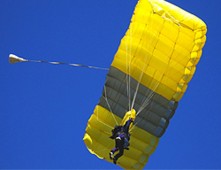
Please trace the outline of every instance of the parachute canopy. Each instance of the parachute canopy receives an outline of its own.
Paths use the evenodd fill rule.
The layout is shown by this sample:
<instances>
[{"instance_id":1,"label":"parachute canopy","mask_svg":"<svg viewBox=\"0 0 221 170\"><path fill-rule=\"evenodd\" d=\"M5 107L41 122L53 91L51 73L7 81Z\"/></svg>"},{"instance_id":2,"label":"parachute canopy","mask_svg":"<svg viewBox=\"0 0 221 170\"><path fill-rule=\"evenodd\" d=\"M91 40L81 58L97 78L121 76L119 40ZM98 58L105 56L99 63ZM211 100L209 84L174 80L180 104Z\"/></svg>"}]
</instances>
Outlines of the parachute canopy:
<instances>
[{"instance_id":1,"label":"parachute canopy","mask_svg":"<svg viewBox=\"0 0 221 170\"><path fill-rule=\"evenodd\" d=\"M130 150L125 152L123 157L119 158L118 165L126 169L142 169L145 165L149 157L155 150L158 144L159 139L164 133L176 109L179 102L186 90L189 82L192 78L202 53L202 49L206 40L206 25L202 20L178 7L163 0L139 0L137 4L128 30L122 39L109 70L104 87L102 95L89 120L85 131L84 141L89 151L93 154L102 159L110 161L108 153L114 145L114 141L109 138L111 130L116 124L120 124L126 112L134 108L137 112L135 121L135 125L131 130Z\"/></svg>"}]
</instances>

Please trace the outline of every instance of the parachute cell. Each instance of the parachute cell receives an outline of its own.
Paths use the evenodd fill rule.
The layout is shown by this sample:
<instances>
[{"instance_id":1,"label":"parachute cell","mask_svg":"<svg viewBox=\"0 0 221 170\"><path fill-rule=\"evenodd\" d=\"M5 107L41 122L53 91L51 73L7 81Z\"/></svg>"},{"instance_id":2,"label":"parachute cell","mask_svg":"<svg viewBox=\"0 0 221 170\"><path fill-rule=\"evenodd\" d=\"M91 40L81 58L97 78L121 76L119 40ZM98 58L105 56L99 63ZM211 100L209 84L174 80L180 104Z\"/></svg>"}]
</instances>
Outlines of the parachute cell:
<instances>
[{"instance_id":1,"label":"parachute cell","mask_svg":"<svg viewBox=\"0 0 221 170\"><path fill-rule=\"evenodd\" d=\"M119 159L118 165L126 169L142 169L145 165L149 157L155 150L158 144L160 138L164 133L177 107L179 101L182 97L186 90L189 82L192 78L202 53L202 49L206 40L206 25L202 20L174 5L162 0L140 0L137 4L128 30L122 39L114 58L106 78L102 96L88 122L84 139L86 145L90 152L102 159L109 161L108 157L108 152L114 145L113 141L109 138L111 130L115 125L120 123L124 117L125 113L133 108L137 111L135 122L135 126L133 126L131 131L132 135L130 145L130 150L125 152L124 156Z\"/></svg>"}]
</instances>

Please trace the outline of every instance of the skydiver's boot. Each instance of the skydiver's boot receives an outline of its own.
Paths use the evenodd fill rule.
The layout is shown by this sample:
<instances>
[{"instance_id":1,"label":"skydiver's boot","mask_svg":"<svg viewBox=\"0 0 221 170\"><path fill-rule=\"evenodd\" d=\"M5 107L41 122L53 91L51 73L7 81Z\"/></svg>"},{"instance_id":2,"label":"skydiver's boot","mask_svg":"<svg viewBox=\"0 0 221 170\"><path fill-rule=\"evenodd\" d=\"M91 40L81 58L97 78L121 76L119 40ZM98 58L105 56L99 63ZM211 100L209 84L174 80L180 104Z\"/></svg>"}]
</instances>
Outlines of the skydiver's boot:
<instances>
[{"instance_id":1,"label":"skydiver's boot","mask_svg":"<svg viewBox=\"0 0 221 170\"><path fill-rule=\"evenodd\" d=\"M114 155L113 152L109 152L109 156L111 160L114 159Z\"/></svg>"}]
</instances>

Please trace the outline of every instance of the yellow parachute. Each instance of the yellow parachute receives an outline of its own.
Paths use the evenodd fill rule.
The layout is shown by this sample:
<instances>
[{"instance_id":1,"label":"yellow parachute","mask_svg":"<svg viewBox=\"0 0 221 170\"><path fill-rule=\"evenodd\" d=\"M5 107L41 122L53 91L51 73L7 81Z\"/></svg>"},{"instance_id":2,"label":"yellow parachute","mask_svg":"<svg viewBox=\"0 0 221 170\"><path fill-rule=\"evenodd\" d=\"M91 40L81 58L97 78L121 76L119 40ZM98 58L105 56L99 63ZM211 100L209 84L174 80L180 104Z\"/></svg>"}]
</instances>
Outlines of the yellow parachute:
<instances>
[{"instance_id":1,"label":"yellow parachute","mask_svg":"<svg viewBox=\"0 0 221 170\"><path fill-rule=\"evenodd\" d=\"M117 124L121 123L127 111L133 109L137 111L134 125L131 129L131 133L130 150L125 151L124 155L118 160L118 165L126 169L142 169L147 162L149 157L155 150L158 144L159 139L164 133L177 107L179 101L182 97L187 88L188 83L192 78L202 53L202 49L206 40L206 25L202 20L178 7L163 0L139 0L134 12L129 28L124 36L116 53L106 78L102 96L88 122L86 129L85 135L83 139L89 151L98 157L107 161L111 161L108 154L110 150L114 145L114 141L109 138L111 134L111 129Z\"/></svg>"}]
</instances>

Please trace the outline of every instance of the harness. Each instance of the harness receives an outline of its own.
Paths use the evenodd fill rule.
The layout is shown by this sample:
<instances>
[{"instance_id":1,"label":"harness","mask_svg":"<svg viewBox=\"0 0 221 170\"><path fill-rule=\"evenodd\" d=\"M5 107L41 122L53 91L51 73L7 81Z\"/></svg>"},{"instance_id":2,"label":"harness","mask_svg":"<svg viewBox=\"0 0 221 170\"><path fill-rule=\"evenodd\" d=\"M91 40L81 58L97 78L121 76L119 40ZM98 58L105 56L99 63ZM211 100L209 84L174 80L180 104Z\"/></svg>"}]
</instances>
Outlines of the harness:
<instances>
[{"instance_id":1,"label":"harness","mask_svg":"<svg viewBox=\"0 0 221 170\"><path fill-rule=\"evenodd\" d=\"M119 140L123 140L124 142L124 148L127 149L128 149L130 137L130 134L124 131L124 127L122 126L115 126L115 127L112 131L112 136L110 138Z\"/></svg>"}]
</instances>

